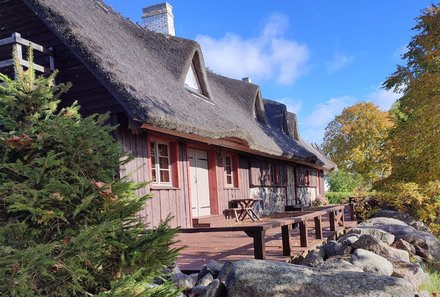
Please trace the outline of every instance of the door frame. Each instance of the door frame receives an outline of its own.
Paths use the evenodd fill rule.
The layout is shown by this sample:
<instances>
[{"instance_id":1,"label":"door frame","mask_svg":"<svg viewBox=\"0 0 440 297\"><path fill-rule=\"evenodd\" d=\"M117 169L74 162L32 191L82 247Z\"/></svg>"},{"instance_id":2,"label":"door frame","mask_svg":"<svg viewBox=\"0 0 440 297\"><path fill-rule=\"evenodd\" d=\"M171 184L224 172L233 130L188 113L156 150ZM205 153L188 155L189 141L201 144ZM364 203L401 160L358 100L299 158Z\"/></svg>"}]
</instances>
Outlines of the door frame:
<instances>
[{"instance_id":1,"label":"door frame","mask_svg":"<svg viewBox=\"0 0 440 297\"><path fill-rule=\"evenodd\" d=\"M217 168L217 155L215 151L206 146L190 144L186 144L186 156L187 168L188 172L187 175L189 202L189 206L190 220L192 225L193 214L192 207L192 196L190 174L190 170L189 149L201 150L207 152L208 164L208 177L209 185L208 185L210 197L211 215L215 215L219 214L219 195L218 191Z\"/></svg>"}]
</instances>

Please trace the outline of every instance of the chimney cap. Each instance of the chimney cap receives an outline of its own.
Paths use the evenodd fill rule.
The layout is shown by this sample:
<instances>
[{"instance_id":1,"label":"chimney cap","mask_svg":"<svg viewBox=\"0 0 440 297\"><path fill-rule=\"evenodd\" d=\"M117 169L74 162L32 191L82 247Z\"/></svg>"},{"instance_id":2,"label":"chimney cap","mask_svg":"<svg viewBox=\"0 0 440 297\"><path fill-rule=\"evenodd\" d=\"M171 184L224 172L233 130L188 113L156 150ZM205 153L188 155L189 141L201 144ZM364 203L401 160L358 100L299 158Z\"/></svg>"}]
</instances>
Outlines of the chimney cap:
<instances>
[{"instance_id":1,"label":"chimney cap","mask_svg":"<svg viewBox=\"0 0 440 297\"><path fill-rule=\"evenodd\" d=\"M252 81L250 77L245 77L241 79L243 80L242 81L249 83L252 83Z\"/></svg>"}]
</instances>

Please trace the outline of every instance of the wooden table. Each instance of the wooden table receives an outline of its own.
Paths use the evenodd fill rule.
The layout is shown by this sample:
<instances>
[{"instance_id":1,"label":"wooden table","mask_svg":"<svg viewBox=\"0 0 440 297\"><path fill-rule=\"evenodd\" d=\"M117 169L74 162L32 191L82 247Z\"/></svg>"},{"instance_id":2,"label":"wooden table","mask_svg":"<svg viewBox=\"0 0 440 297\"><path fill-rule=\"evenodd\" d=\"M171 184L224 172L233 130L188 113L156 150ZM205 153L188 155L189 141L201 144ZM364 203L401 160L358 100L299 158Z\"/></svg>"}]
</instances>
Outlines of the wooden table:
<instances>
[{"instance_id":1,"label":"wooden table","mask_svg":"<svg viewBox=\"0 0 440 297\"><path fill-rule=\"evenodd\" d=\"M260 218L253 209L253 208L256 203L261 201L261 199L258 199L248 198L246 199L235 199L230 201L230 203L238 205L240 209L239 212L240 212L237 218L237 220L243 221L247 216L253 221L255 222L257 220L261 220Z\"/></svg>"}]
</instances>

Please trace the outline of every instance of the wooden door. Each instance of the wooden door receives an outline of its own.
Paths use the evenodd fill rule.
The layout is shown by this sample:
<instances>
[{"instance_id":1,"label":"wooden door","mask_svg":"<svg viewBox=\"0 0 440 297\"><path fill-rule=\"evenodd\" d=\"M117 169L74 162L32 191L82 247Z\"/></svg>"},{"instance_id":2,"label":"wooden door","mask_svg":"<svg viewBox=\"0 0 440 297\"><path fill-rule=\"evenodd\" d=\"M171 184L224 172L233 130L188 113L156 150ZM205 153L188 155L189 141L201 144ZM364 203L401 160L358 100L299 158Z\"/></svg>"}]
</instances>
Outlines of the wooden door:
<instances>
[{"instance_id":1,"label":"wooden door","mask_svg":"<svg viewBox=\"0 0 440 297\"><path fill-rule=\"evenodd\" d=\"M296 197L295 180L295 176L294 171L295 173L295 168L291 166L287 166L287 204L285 205L295 205L296 203Z\"/></svg>"},{"instance_id":2,"label":"wooden door","mask_svg":"<svg viewBox=\"0 0 440 297\"><path fill-rule=\"evenodd\" d=\"M193 149L189 149L188 153L190 164L190 181L191 187L192 209L192 213L193 217L197 217L210 215L211 211L209 189L208 161L208 155L206 151L204 151Z\"/></svg>"}]
</instances>

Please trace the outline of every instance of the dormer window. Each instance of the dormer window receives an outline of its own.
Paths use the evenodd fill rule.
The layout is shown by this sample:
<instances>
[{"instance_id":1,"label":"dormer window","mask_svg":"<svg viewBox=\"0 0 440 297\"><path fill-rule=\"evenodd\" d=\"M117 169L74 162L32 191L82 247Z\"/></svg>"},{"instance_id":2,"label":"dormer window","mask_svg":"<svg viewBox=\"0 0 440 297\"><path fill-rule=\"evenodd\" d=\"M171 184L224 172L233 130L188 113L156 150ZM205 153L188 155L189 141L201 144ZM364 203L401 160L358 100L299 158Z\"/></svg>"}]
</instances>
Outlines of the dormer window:
<instances>
[{"instance_id":1,"label":"dormer window","mask_svg":"<svg viewBox=\"0 0 440 297\"><path fill-rule=\"evenodd\" d=\"M185 80L185 87L192 92L203 95L202 94L202 91L200 83L196 73L194 63L191 63L191 65L187 73Z\"/></svg>"}]
</instances>

